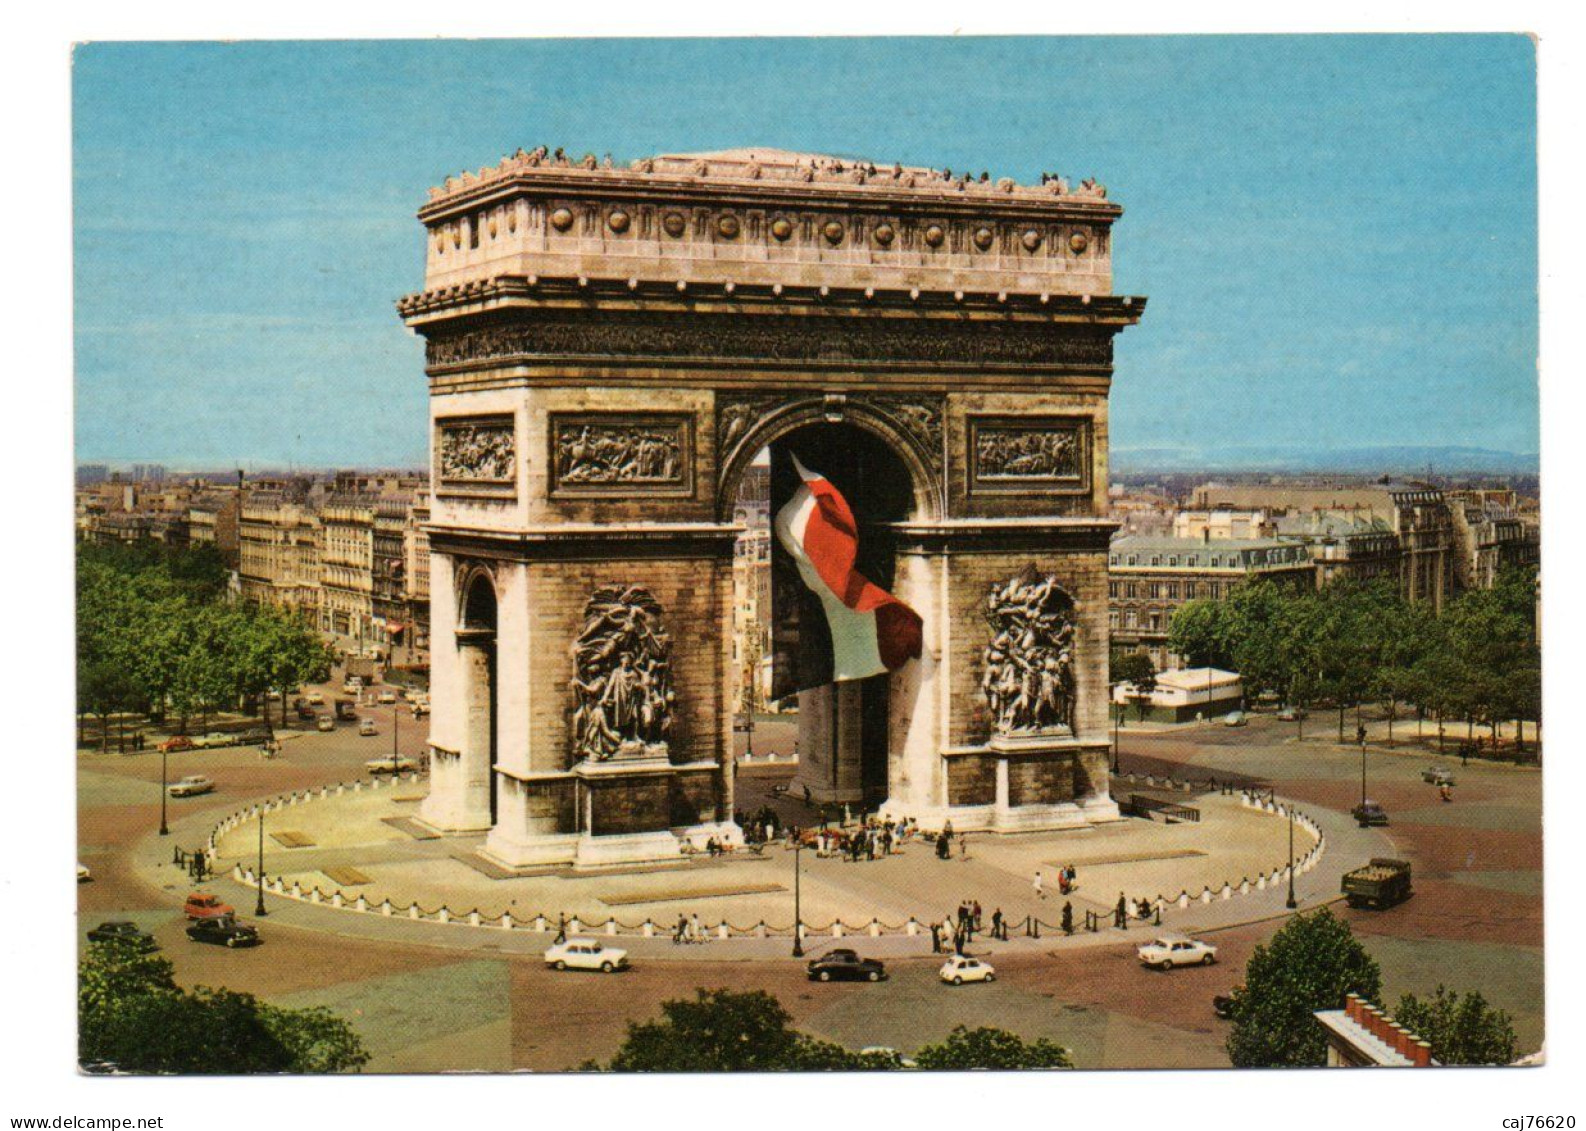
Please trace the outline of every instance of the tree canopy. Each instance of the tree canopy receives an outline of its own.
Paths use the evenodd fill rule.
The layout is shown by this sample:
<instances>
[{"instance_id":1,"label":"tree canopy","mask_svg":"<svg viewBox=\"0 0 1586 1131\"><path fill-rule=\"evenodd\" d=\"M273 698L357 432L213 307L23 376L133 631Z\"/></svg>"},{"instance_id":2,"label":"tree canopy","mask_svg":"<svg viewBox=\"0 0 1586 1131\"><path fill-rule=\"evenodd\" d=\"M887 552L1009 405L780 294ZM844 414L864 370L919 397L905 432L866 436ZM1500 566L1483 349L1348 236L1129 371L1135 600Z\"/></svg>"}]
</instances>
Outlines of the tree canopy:
<instances>
[{"instance_id":1,"label":"tree canopy","mask_svg":"<svg viewBox=\"0 0 1586 1131\"><path fill-rule=\"evenodd\" d=\"M125 1071L165 1074L226 1074L278 1072L331 1073L360 1069L369 1056L349 1024L323 1008L292 1010L266 1005L249 994L204 987L185 992L175 982L170 961L141 947L114 940L90 945L79 965L79 1057L84 1064L109 1063Z\"/></svg>"},{"instance_id":2,"label":"tree canopy","mask_svg":"<svg viewBox=\"0 0 1586 1131\"><path fill-rule=\"evenodd\" d=\"M1346 994L1353 993L1370 1000L1379 1000L1381 981L1379 966L1354 937L1348 925L1326 908L1292 917L1268 942L1256 947L1248 962L1244 982L1232 992L1232 1028L1226 1046L1234 1067L1320 1067L1326 1063L1326 1039L1313 1014L1318 1011L1343 1008Z\"/></svg>"},{"instance_id":3,"label":"tree canopy","mask_svg":"<svg viewBox=\"0 0 1586 1131\"><path fill-rule=\"evenodd\" d=\"M1509 1013L1489 1007L1481 993L1473 991L1463 995L1439 985L1431 997L1423 1001L1412 994L1402 996L1394 1013L1394 1019L1430 1044L1432 1057L1444 1065L1507 1065L1516 1059L1517 1038Z\"/></svg>"},{"instance_id":4,"label":"tree canopy","mask_svg":"<svg viewBox=\"0 0 1586 1131\"><path fill-rule=\"evenodd\" d=\"M1073 1067L1067 1050L1044 1038L1028 1043L1015 1034L993 1028L955 1028L943 1042L921 1046L910 1060L894 1050L851 1051L839 1045L815 1038L791 1028L791 1017L776 998L765 991L697 990L695 998L664 1001L660 1020L630 1023L623 1043L606 1069L619 1072L832 1071L898 1070L913 1067L926 1070L951 1070ZM602 1066L589 1061L582 1067L597 1070Z\"/></svg>"}]
</instances>

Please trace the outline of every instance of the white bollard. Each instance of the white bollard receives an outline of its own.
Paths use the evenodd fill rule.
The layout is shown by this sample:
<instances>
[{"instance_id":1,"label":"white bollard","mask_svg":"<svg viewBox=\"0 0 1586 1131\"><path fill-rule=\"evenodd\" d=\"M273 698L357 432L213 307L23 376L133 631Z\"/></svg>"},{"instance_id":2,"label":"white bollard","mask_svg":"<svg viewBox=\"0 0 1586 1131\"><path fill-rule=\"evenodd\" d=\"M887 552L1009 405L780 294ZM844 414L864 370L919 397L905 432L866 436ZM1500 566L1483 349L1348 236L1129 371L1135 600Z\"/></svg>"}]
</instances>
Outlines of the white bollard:
<instances>
[{"instance_id":1,"label":"white bollard","mask_svg":"<svg viewBox=\"0 0 1586 1131\"><path fill-rule=\"evenodd\" d=\"M839 921L835 921L832 926L831 933L832 937L837 938L843 937L843 924Z\"/></svg>"},{"instance_id":2,"label":"white bollard","mask_svg":"<svg viewBox=\"0 0 1586 1131\"><path fill-rule=\"evenodd\" d=\"M469 919L469 925L475 927L480 926L481 919L477 910L475 910L470 912Z\"/></svg>"},{"instance_id":3,"label":"white bollard","mask_svg":"<svg viewBox=\"0 0 1586 1131\"><path fill-rule=\"evenodd\" d=\"M724 920L717 928L718 938L724 940L730 937L729 927Z\"/></svg>"},{"instance_id":4,"label":"white bollard","mask_svg":"<svg viewBox=\"0 0 1586 1131\"><path fill-rule=\"evenodd\" d=\"M583 928L580 920L576 915L567 922L567 931L571 934L576 934L582 931Z\"/></svg>"},{"instance_id":5,"label":"white bollard","mask_svg":"<svg viewBox=\"0 0 1586 1131\"><path fill-rule=\"evenodd\" d=\"M386 917L390 917L393 913L393 906L388 898L382 901L381 914Z\"/></svg>"},{"instance_id":6,"label":"white bollard","mask_svg":"<svg viewBox=\"0 0 1586 1131\"><path fill-rule=\"evenodd\" d=\"M1203 892L1199 900L1204 904L1208 904L1211 900L1211 892L1209 887L1203 887Z\"/></svg>"},{"instance_id":7,"label":"white bollard","mask_svg":"<svg viewBox=\"0 0 1586 1131\"><path fill-rule=\"evenodd\" d=\"M911 917L906 924L906 933L909 937L913 937L917 936L918 930L918 925L914 918Z\"/></svg>"},{"instance_id":8,"label":"white bollard","mask_svg":"<svg viewBox=\"0 0 1586 1131\"><path fill-rule=\"evenodd\" d=\"M514 921L510 911L504 911L501 917L500 928L504 930L510 931L514 929Z\"/></svg>"},{"instance_id":9,"label":"white bollard","mask_svg":"<svg viewBox=\"0 0 1586 1131\"><path fill-rule=\"evenodd\" d=\"M355 905L356 910L360 912L366 912L368 909L366 897L360 894L357 898Z\"/></svg>"},{"instance_id":10,"label":"white bollard","mask_svg":"<svg viewBox=\"0 0 1586 1131\"><path fill-rule=\"evenodd\" d=\"M333 893L331 901L332 907L341 908L344 902L342 894L339 890Z\"/></svg>"},{"instance_id":11,"label":"white bollard","mask_svg":"<svg viewBox=\"0 0 1586 1131\"><path fill-rule=\"evenodd\" d=\"M1178 907L1181 909L1187 909L1189 902L1189 897L1187 892L1181 892L1181 894L1177 901Z\"/></svg>"},{"instance_id":12,"label":"white bollard","mask_svg":"<svg viewBox=\"0 0 1586 1131\"><path fill-rule=\"evenodd\" d=\"M420 917L420 911L416 901L410 905L408 912L408 917L412 920L418 920Z\"/></svg>"},{"instance_id":13,"label":"white bollard","mask_svg":"<svg viewBox=\"0 0 1586 1131\"><path fill-rule=\"evenodd\" d=\"M880 924L874 918L869 926L869 933L871 937L879 937L880 933Z\"/></svg>"},{"instance_id":14,"label":"white bollard","mask_svg":"<svg viewBox=\"0 0 1586 1131\"><path fill-rule=\"evenodd\" d=\"M607 936L615 936L617 932L617 924L615 918L609 918L605 926L605 932Z\"/></svg>"},{"instance_id":15,"label":"white bollard","mask_svg":"<svg viewBox=\"0 0 1586 1131\"><path fill-rule=\"evenodd\" d=\"M302 889L300 883L294 881L291 893L292 898L297 899L301 899L303 895Z\"/></svg>"},{"instance_id":16,"label":"white bollard","mask_svg":"<svg viewBox=\"0 0 1586 1131\"><path fill-rule=\"evenodd\" d=\"M642 937L647 938L653 938L655 929L653 922L648 919L642 924L641 931Z\"/></svg>"},{"instance_id":17,"label":"white bollard","mask_svg":"<svg viewBox=\"0 0 1586 1131\"><path fill-rule=\"evenodd\" d=\"M436 921L444 924L450 922L450 914L448 909L443 905L436 914Z\"/></svg>"},{"instance_id":18,"label":"white bollard","mask_svg":"<svg viewBox=\"0 0 1586 1131\"><path fill-rule=\"evenodd\" d=\"M1220 898L1223 900L1227 900L1231 898L1233 893L1231 886L1226 880L1220 892Z\"/></svg>"},{"instance_id":19,"label":"white bollard","mask_svg":"<svg viewBox=\"0 0 1586 1131\"><path fill-rule=\"evenodd\" d=\"M310 902L316 905L320 904L322 900L322 896L320 891L317 887L312 890L310 897Z\"/></svg>"},{"instance_id":20,"label":"white bollard","mask_svg":"<svg viewBox=\"0 0 1586 1131\"><path fill-rule=\"evenodd\" d=\"M544 915L537 915L534 921L533 930L538 933L544 933L547 928L547 923Z\"/></svg>"}]
</instances>

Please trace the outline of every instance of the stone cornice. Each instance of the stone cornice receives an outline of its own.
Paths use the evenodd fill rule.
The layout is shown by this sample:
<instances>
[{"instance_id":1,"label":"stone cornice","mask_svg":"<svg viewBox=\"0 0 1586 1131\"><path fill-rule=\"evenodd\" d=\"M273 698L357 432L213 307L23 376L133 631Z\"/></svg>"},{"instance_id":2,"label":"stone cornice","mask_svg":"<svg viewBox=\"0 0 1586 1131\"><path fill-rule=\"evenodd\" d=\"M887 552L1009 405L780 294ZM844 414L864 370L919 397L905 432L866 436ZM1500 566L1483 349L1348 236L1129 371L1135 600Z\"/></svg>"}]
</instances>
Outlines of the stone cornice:
<instances>
[{"instance_id":1,"label":"stone cornice","mask_svg":"<svg viewBox=\"0 0 1586 1131\"><path fill-rule=\"evenodd\" d=\"M1116 520L1085 516L1070 517L949 519L930 522L907 522L890 524L896 533L899 552L963 554L1019 552L1038 553L1045 551L1106 553L1113 533L1120 524Z\"/></svg>"},{"instance_id":2,"label":"stone cornice","mask_svg":"<svg viewBox=\"0 0 1586 1131\"><path fill-rule=\"evenodd\" d=\"M616 304L627 308L699 313L746 313L763 309L788 310L808 308L825 313L872 317L878 312L959 318L966 314L1042 318L1126 327L1139 321L1148 300L1143 296L1101 296L1055 293L1039 290L942 290L917 287L802 286L773 283L674 280L670 281L562 276L502 275L401 297L395 305L405 321L422 332L429 324L488 311L521 307L587 309L593 304Z\"/></svg>"},{"instance_id":3,"label":"stone cornice","mask_svg":"<svg viewBox=\"0 0 1586 1131\"><path fill-rule=\"evenodd\" d=\"M461 556L497 560L593 561L731 557L742 525L710 523L565 524L530 525L510 531L434 524L423 526L433 551Z\"/></svg>"}]
</instances>

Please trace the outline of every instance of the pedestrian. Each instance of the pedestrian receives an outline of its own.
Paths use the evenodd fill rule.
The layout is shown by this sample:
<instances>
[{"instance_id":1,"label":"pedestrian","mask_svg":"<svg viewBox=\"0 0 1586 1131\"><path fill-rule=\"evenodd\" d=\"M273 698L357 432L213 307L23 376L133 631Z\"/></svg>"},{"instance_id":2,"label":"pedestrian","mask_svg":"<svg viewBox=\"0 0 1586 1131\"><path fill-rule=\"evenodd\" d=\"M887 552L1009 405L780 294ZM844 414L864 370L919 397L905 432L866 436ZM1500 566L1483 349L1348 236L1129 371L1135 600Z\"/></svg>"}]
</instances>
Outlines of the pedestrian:
<instances>
[{"instance_id":1,"label":"pedestrian","mask_svg":"<svg viewBox=\"0 0 1586 1131\"><path fill-rule=\"evenodd\" d=\"M967 858L967 832L961 832L959 835L960 858Z\"/></svg>"},{"instance_id":2,"label":"pedestrian","mask_svg":"<svg viewBox=\"0 0 1586 1131\"><path fill-rule=\"evenodd\" d=\"M1035 896L1039 899L1044 900L1045 896L1042 873L1039 870L1034 873L1033 884Z\"/></svg>"},{"instance_id":3,"label":"pedestrian","mask_svg":"<svg viewBox=\"0 0 1586 1131\"><path fill-rule=\"evenodd\" d=\"M1074 934L1073 914L1071 902L1065 902L1061 915L1061 928L1066 935Z\"/></svg>"},{"instance_id":4,"label":"pedestrian","mask_svg":"<svg viewBox=\"0 0 1586 1131\"><path fill-rule=\"evenodd\" d=\"M1070 891L1070 884L1066 868L1060 868L1058 875L1058 881L1060 893L1066 896Z\"/></svg>"},{"instance_id":5,"label":"pedestrian","mask_svg":"<svg viewBox=\"0 0 1586 1131\"><path fill-rule=\"evenodd\" d=\"M1447 803L1452 801L1451 787L1445 783L1439 786L1440 797L1443 802Z\"/></svg>"},{"instance_id":6,"label":"pedestrian","mask_svg":"<svg viewBox=\"0 0 1586 1131\"><path fill-rule=\"evenodd\" d=\"M690 915L689 928L689 932L690 940L694 942L702 942L704 939L698 914L697 912Z\"/></svg>"},{"instance_id":7,"label":"pedestrian","mask_svg":"<svg viewBox=\"0 0 1586 1131\"><path fill-rule=\"evenodd\" d=\"M812 806L812 794L809 786L806 783L803 787L803 793L804 803L807 808Z\"/></svg>"},{"instance_id":8,"label":"pedestrian","mask_svg":"<svg viewBox=\"0 0 1586 1131\"><path fill-rule=\"evenodd\" d=\"M565 914L559 913L558 918L558 930L557 934L553 940L555 944L561 944L567 942Z\"/></svg>"},{"instance_id":9,"label":"pedestrian","mask_svg":"<svg viewBox=\"0 0 1586 1131\"><path fill-rule=\"evenodd\" d=\"M1127 930L1127 902L1124 893L1120 891L1115 911L1115 924L1120 929Z\"/></svg>"},{"instance_id":10,"label":"pedestrian","mask_svg":"<svg viewBox=\"0 0 1586 1131\"><path fill-rule=\"evenodd\" d=\"M976 899L971 906L971 920L975 931L980 931L982 928L982 907Z\"/></svg>"},{"instance_id":11,"label":"pedestrian","mask_svg":"<svg viewBox=\"0 0 1586 1131\"><path fill-rule=\"evenodd\" d=\"M1007 941L1005 921L999 906L994 910L991 921L992 925L992 937L1000 940Z\"/></svg>"},{"instance_id":12,"label":"pedestrian","mask_svg":"<svg viewBox=\"0 0 1586 1131\"><path fill-rule=\"evenodd\" d=\"M686 941L688 926L687 920L681 913L675 927L672 939L673 945L681 945Z\"/></svg>"}]
</instances>

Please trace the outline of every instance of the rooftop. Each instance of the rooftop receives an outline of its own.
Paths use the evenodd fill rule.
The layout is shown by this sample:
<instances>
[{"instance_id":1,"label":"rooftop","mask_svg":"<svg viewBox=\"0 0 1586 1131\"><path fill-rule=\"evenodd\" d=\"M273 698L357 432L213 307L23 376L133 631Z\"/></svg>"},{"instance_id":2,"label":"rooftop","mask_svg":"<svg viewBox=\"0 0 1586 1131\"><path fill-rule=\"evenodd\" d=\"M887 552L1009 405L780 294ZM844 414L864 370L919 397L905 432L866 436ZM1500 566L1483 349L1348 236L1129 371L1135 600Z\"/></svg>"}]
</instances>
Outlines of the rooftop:
<instances>
[{"instance_id":1,"label":"rooftop","mask_svg":"<svg viewBox=\"0 0 1586 1131\"><path fill-rule=\"evenodd\" d=\"M741 148L699 153L663 154L635 159L624 168L614 163L609 153L599 159L592 151L576 158L559 148L540 147L503 156L499 164L461 173L428 190L432 203L511 177L550 174L629 179L636 175L670 181L709 181L732 182L783 181L911 190L922 194L1044 197L1105 202L1107 189L1091 177L1073 185L1062 175L1043 173L1039 184L1021 184L1009 177L993 178L989 172L881 164L865 159L764 148Z\"/></svg>"}]
</instances>

